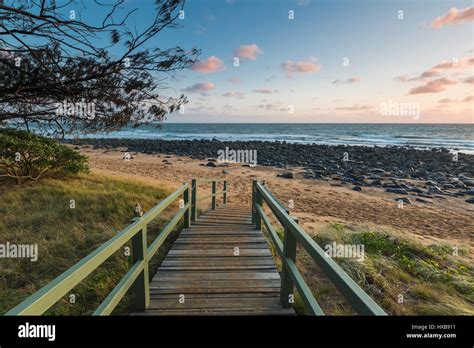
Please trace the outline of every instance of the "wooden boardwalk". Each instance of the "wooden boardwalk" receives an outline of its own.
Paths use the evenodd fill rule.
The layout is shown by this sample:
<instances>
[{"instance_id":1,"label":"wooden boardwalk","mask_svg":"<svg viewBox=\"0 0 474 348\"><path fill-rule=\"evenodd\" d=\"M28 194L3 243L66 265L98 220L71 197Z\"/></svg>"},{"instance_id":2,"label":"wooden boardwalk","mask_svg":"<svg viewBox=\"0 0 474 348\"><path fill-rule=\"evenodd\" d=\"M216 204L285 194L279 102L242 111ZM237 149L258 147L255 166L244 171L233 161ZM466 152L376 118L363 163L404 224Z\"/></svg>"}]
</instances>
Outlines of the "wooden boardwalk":
<instances>
[{"instance_id":1,"label":"wooden boardwalk","mask_svg":"<svg viewBox=\"0 0 474 348\"><path fill-rule=\"evenodd\" d=\"M150 283L150 303L147 311L133 313L140 315L294 315L293 309L283 309L279 301L280 291L280 276L276 269L271 252L262 231L255 230L255 225L251 224L251 216L250 207L234 206L222 206L201 216L188 228L182 231Z\"/></svg>"}]
</instances>

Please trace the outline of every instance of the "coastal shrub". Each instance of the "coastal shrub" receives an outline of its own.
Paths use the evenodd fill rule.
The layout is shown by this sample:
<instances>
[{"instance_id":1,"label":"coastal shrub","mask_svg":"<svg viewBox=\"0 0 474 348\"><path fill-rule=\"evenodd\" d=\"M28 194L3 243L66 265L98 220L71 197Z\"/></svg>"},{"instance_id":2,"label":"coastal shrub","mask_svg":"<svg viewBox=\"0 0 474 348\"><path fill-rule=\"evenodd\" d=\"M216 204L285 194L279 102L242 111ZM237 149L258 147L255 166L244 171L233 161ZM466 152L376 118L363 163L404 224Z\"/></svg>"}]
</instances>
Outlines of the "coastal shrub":
<instances>
[{"instance_id":1,"label":"coastal shrub","mask_svg":"<svg viewBox=\"0 0 474 348\"><path fill-rule=\"evenodd\" d=\"M11 129L0 129L0 178L6 178L14 180L18 185L27 181L36 181L44 177L50 177L59 178L88 172L87 158L76 151L64 145L58 143L56 140L44 137L27 131Z\"/></svg>"}]
</instances>

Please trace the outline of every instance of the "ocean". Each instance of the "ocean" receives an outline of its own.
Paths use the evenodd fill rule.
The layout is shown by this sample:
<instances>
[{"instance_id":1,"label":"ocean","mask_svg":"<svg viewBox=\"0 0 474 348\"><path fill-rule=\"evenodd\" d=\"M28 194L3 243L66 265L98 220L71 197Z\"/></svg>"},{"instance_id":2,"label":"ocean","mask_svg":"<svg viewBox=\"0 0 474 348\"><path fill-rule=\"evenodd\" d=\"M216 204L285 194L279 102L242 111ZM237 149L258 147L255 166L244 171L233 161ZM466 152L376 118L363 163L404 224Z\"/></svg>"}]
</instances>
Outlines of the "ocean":
<instances>
[{"instance_id":1,"label":"ocean","mask_svg":"<svg viewBox=\"0 0 474 348\"><path fill-rule=\"evenodd\" d=\"M163 123L160 129L150 125L141 126L137 128L127 127L119 131L89 135L80 137L107 138L130 138L176 140L209 139L236 141L254 140L271 141L285 141L291 143L311 143L337 145L342 144L368 146L378 146L407 145L419 148L443 147L455 151L474 154L474 124L459 124L455 125L435 124L303 124L267 124L253 124L183 123Z\"/></svg>"}]
</instances>

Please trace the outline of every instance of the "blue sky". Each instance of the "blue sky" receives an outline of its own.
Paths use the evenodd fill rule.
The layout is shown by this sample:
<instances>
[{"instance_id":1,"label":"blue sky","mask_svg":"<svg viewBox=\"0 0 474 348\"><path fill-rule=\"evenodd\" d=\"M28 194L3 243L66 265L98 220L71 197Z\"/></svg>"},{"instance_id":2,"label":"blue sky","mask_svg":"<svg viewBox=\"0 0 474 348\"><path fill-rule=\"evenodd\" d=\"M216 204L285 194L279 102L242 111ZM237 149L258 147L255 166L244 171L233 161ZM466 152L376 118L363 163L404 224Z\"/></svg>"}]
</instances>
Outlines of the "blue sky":
<instances>
[{"instance_id":1,"label":"blue sky","mask_svg":"<svg viewBox=\"0 0 474 348\"><path fill-rule=\"evenodd\" d=\"M426 122L473 122L473 67L472 61L474 45L472 1L416 0L407 1L365 0L187 0L185 7L185 18L178 21L182 27L161 32L150 46L165 48L177 45L189 49L193 47L202 49L200 69L186 69L168 81L169 89L164 93L171 96L185 92L191 102L185 106L184 114L175 113L168 118L170 122ZM387 102L416 104L420 106L420 117L380 115L380 105ZM132 22L139 28L152 20L153 2L145 0L126 0L125 9L138 8ZM250 59L240 58L240 66L234 67L234 58L239 47L245 52L255 50L255 55ZM455 60L460 63L453 68L440 66ZM432 76L420 78L420 73L432 71ZM294 10L294 19L289 19L287 13ZM343 66L344 58L348 58L349 66ZM433 23L440 16L439 26Z\"/></svg>"}]
</instances>

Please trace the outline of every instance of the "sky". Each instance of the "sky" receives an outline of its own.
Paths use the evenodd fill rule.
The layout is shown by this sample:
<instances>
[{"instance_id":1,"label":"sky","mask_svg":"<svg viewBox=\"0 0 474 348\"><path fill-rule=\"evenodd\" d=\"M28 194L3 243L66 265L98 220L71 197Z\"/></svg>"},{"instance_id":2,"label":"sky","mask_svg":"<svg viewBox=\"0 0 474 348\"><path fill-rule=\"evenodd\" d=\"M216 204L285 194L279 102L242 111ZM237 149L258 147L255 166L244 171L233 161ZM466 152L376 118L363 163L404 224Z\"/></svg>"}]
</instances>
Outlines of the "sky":
<instances>
[{"instance_id":1,"label":"sky","mask_svg":"<svg viewBox=\"0 0 474 348\"><path fill-rule=\"evenodd\" d=\"M168 96L187 95L189 102L181 112L168 115L168 122L250 122L423 123L474 123L474 9L472 1L416 0L405 1L374 0L186 0L183 18L177 20L180 27L167 29L150 42L150 47L168 48L178 45L186 49L201 48L200 60L192 67L167 78L167 89L162 92ZM124 9L138 9L130 20L139 29L152 19L153 2L146 0L126 0Z\"/></svg>"}]
</instances>

